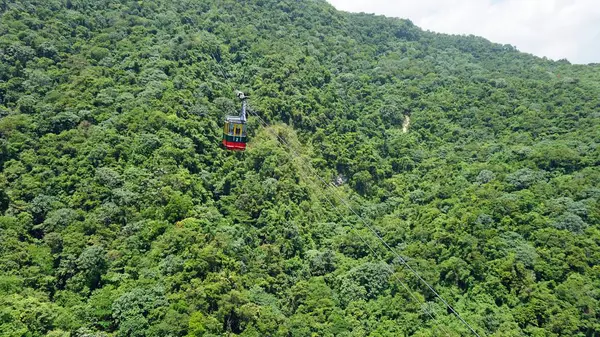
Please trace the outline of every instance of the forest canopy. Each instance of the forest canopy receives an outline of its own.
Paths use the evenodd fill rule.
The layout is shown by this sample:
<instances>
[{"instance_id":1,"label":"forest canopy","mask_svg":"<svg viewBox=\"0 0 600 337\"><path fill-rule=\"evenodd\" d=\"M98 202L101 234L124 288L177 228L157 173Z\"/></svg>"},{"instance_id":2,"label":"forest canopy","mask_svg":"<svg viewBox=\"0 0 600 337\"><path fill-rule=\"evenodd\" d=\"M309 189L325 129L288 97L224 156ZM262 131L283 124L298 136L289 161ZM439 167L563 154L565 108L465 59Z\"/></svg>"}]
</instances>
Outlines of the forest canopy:
<instances>
[{"instance_id":1,"label":"forest canopy","mask_svg":"<svg viewBox=\"0 0 600 337\"><path fill-rule=\"evenodd\" d=\"M482 336L598 336L600 325L600 65L577 65L535 57L475 36L453 36L423 31L408 20L340 12L320 0L155 0L5 0L0 3L0 336L132 336L466 336L471 333L397 257L407 261ZM233 90L250 93L249 146L245 153L229 153L220 147L223 117L240 109ZM398 255L385 248L368 227L372 228Z\"/></svg>"}]
</instances>

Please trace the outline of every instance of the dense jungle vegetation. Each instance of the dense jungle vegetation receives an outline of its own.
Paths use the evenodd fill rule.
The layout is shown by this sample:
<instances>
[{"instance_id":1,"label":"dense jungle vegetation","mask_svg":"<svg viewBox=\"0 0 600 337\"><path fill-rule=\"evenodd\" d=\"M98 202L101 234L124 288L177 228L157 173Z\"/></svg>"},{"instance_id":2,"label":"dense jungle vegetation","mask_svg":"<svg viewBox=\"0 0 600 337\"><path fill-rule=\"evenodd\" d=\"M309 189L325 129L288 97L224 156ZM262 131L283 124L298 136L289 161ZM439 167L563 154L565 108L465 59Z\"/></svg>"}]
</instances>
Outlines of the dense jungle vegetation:
<instances>
[{"instance_id":1,"label":"dense jungle vegetation","mask_svg":"<svg viewBox=\"0 0 600 337\"><path fill-rule=\"evenodd\" d=\"M452 36L423 31L407 20L338 12L324 1L228 0L4 0L0 2L0 336L462 336L469 336L469 330L363 226L369 224L483 336L600 336L600 66L542 59L474 36ZM251 94L251 108L272 126L266 127L251 115L249 149L244 153L225 152L220 146L222 118L238 109L234 88ZM341 186L328 188L316 176ZM279 144L273 134L283 137L290 147ZM342 196L357 213L350 211L338 197Z\"/></svg>"}]
</instances>

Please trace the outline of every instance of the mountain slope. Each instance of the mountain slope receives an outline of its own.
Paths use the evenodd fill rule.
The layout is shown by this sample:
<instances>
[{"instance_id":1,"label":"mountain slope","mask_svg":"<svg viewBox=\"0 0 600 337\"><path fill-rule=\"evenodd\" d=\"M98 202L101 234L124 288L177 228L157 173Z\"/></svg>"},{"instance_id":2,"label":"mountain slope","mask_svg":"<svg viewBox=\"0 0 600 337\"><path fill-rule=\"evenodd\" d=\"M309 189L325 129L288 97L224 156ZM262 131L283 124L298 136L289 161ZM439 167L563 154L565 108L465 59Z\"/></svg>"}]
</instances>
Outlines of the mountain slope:
<instances>
[{"instance_id":1,"label":"mountain slope","mask_svg":"<svg viewBox=\"0 0 600 337\"><path fill-rule=\"evenodd\" d=\"M592 336L599 333L600 235L599 66L579 66L537 58L477 37L451 36L423 31L408 21L370 15L341 13L323 1L49 1L3 2L0 6L0 175L0 332L4 335L212 336L216 335L273 336L407 336L468 335L468 330L365 228L357 213L418 271L482 336ZM219 147L222 116L236 112L235 88L251 93L251 109L274 127L265 127L257 117L250 118L251 145L247 153L227 153ZM335 190L325 187L317 177L343 183ZM412 118L408 132L401 131L405 116ZM357 214L347 209L337 196L347 199ZM277 134L294 149L277 144Z\"/></svg>"}]
</instances>

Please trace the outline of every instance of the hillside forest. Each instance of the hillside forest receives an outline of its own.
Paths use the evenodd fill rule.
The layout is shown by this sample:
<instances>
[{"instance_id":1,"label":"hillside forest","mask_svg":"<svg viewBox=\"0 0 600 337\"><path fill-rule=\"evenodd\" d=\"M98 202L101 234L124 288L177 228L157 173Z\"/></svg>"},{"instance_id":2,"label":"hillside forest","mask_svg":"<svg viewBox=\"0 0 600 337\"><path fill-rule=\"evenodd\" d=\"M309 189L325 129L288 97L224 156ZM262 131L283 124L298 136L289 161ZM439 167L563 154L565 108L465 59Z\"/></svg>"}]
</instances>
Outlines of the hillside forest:
<instances>
[{"instance_id":1,"label":"hillside forest","mask_svg":"<svg viewBox=\"0 0 600 337\"><path fill-rule=\"evenodd\" d=\"M444 35L420 29L409 20L340 12L323 0L1 0L0 5L0 337L330 336L470 336L474 333L441 301L442 297L479 336L561 336L600 337L600 64L575 65L522 53L512 46L493 43L476 36ZM240 110L235 89L249 94L248 150L230 153L221 147L223 118Z\"/></svg>"}]
</instances>

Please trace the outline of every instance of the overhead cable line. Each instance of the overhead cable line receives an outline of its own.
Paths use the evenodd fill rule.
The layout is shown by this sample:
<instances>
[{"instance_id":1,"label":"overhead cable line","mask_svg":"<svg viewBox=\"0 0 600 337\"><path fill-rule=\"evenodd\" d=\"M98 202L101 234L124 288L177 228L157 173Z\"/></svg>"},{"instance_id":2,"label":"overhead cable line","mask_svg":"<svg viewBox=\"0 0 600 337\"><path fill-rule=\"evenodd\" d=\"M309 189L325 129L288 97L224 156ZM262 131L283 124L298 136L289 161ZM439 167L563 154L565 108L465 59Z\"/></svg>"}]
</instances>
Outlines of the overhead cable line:
<instances>
[{"instance_id":1,"label":"overhead cable line","mask_svg":"<svg viewBox=\"0 0 600 337\"><path fill-rule=\"evenodd\" d=\"M339 195L336 187L330 183L329 183L318 174L313 172L313 175L319 179L325 186L332 189L337 199L361 221L363 225L371 231L376 237L402 264L405 267L438 298L461 322L466 327L477 337L482 337L474 329L449 303L434 289L432 285L425 280L413 267L409 265L407 261L395 251L363 217L356 212L344 197ZM287 141L286 141L268 129L268 124L257 114L249 109L251 114L258 118L266 129L279 140L279 142L286 146L292 151L295 156L299 158L300 156ZM366 241L361 236L361 240ZM328 199L332 205L334 204Z\"/></svg>"}]
</instances>

